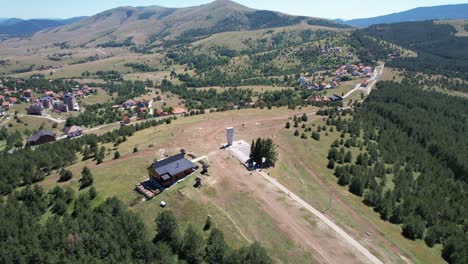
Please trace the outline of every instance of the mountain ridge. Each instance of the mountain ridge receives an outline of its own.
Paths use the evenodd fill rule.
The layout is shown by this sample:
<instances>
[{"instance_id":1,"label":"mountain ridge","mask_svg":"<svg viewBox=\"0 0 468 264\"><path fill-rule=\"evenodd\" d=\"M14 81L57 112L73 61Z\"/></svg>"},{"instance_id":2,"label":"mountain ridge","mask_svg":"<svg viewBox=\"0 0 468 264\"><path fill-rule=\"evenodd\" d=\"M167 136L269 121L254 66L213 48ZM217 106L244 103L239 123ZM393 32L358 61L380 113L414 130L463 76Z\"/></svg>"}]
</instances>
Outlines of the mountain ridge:
<instances>
[{"instance_id":1,"label":"mountain ridge","mask_svg":"<svg viewBox=\"0 0 468 264\"><path fill-rule=\"evenodd\" d=\"M466 4L462 4L444 5L424 7L420 7L404 11L381 16L372 17L368 18L363 18L348 20L343 21L343 23L353 26L361 27L365 27L374 25L379 24L385 24L403 22L423 21L428 20L451 20L468 19L468 3Z\"/></svg>"},{"instance_id":2,"label":"mountain ridge","mask_svg":"<svg viewBox=\"0 0 468 264\"><path fill-rule=\"evenodd\" d=\"M127 6L114 8L83 19L77 22L39 32L32 36L31 40L43 43L72 42L72 46L85 45L106 45L118 46L130 44L143 45L150 44L157 40L168 39L176 40L200 37L222 32L261 29L288 26L304 23L338 28L349 27L326 19L290 15L272 11L253 9L228 0L218 0L207 4L198 6L179 8L170 8L158 6L138 7Z\"/></svg>"}]
</instances>

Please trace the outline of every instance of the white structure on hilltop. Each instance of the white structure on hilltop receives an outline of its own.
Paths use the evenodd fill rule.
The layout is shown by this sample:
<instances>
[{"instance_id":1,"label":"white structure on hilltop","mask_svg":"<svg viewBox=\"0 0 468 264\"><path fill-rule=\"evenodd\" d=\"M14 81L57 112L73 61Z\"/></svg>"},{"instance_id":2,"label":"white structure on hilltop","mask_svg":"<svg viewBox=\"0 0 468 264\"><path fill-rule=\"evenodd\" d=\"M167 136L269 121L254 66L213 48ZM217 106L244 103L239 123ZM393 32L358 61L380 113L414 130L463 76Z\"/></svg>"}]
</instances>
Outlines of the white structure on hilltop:
<instances>
[{"instance_id":1,"label":"white structure on hilltop","mask_svg":"<svg viewBox=\"0 0 468 264\"><path fill-rule=\"evenodd\" d=\"M233 142L234 132L234 128L232 127L228 127L230 128L226 128L227 145L230 146L231 146Z\"/></svg>"}]
</instances>

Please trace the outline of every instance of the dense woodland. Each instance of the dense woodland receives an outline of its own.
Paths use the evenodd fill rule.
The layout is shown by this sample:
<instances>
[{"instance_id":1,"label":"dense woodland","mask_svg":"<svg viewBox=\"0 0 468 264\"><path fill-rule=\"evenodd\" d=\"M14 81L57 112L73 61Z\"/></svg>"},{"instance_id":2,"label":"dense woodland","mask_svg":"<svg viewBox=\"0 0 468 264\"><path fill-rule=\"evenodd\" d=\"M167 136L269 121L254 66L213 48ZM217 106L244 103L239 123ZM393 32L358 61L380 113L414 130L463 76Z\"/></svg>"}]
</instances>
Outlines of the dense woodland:
<instances>
[{"instance_id":1,"label":"dense woodland","mask_svg":"<svg viewBox=\"0 0 468 264\"><path fill-rule=\"evenodd\" d=\"M409 239L424 239L429 247L439 243L443 245L442 257L450 263L468 263L468 253L468 190L468 100L431 91L425 91L408 83L381 82L362 107L358 108L352 119L340 116L336 111L321 112L329 115L328 123L335 126L338 131L342 131L342 140L334 142L329 153L329 168L334 169L339 184L349 187L350 192L363 197L365 203L379 213L382 219L402 226L402 234ZM357 148L361 150L359 155L354 159L347 154L351 148Z\"/></svg>"},{"instance_id":2,"label":"dense woodland","mask_svg":"<svg viewBox=\"0 0 468 264\"><path fill-rule=\"evenodd\" d=\"M414 51L418 53L418 57L406 58L398 58L391 61L386 65L391 67L400 68L412 72L420 72L432 75L443 75L448 77L457 78L468 80L468 37L461 37L455 36L456 30L453 26L444 24L437 24L431 21L424 21L422 22L409 22L372 26L358 31L357 35L361 36L370 36L379 40L384 40ZM371 49L375 56L379 59L385 58L385 54L381 53L382 47L376 47L373 45ZM362 42L364 46L372 45Z\"/></svg>"},{"instance_id":3,"label":"dense woodland","mask_svg":"<svg viewBox=\"0 0 468 264\"><path fill-rule=\"evenodd\" d=\"M96 196L92 188L75 196L73 189L57 187L46 193L39 186L29 186L2 199L0 206L0 217L2 221L0 228L0 263L9 263L158 263L165 264L186 263L190 264L207 263L217 264L222 263L230 264L251 263L267 264L273 263L266 250L257 243L234 250L225 241L222 231L214 227L214 223L208 221L204 228L189 225L184 231L180 230L178 222L170 211L164 211L155 218L156 235L152 238L149 231L140 218L117 199L111 197L97 206L91 205Z\"/></svg>"}]
</instances>

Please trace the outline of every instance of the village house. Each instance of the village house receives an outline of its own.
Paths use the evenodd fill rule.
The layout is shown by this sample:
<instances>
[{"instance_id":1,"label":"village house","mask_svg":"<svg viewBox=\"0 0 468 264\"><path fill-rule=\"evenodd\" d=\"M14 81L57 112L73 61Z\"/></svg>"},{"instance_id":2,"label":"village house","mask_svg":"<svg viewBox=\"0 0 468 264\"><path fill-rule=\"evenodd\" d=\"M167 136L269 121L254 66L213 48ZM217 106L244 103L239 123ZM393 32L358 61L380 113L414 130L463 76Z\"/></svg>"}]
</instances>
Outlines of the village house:
<instances>
[{"instance_id":1,"label":"village house","mask_svg":"<svg viewBox=\"0 0 468 264\"><path fill-rule=\"evenodd\" d=\"M168 115L168 113L163 111L164 110L158 109L155 111L155 115L159 117L166 116Z\"/></svg>"},{"instance_id":2,"label":"village house","mask_svg":"<svg viewBox=\"0 0 468 264\"><path fill-rule=\"evenodd\" d=\"M33 94L33 91L30 89L26 89L28 90L23 91L22 96L23 94L23 97L31 98Z\"/></svg>"},{"instance_id":3,"label":"village house","mask_svg":"<svg viewBox=\"0 0 468 264\"><path fill-rule=\"evenodd\" d=\"M172 112L173 115L181 115L186 113L187 111L185 109L178 107L177 107L173 109Z\"/></svg>"},{"instance_id":4,"label":"village house","mask_svg":"<svg viewBox=\"0 0 468 264\"><path fill-rule=\"evenodd\" d=\"M39 103L41 103L44 109L49 109L53 107L53 106L52 102L53 98L49 96L44 96L46 97L42 97L39 99Z\"/></svg>"},{"instance_id":5,"label":"village house","mask_svg":"<svg viewBox=\"0 0 468 264\"><path fill-rule=\"evenodd\" d=\"M69 110L67 105L61 102L56 102L55 104L54 102L53 108L55 112L68 112Z\"/></svg>"},{"instance_id":6,"label":"village house","mask_svg":"<svg viewBox=\"0 0 468 264\"><path fill-rule=\"evenodd\" d=\"M362 81L360 86L364 88L368 86L369 82L368 80L364 80Z\"/></svg>"},{"instance_id":7,"label":"village house","mask_svg":"<svg viewBox=\"0 0 468 264\"><path fill-rule=\"evenodd\" d=\"M47 96L54 97L55 95L56 94L52 91L46 91L44 94Z\"/></svg>"},{"instance_id":8,"label":"village house","mask_svg":"<svg viewBox=\"0 0 468 264\"><path fill-rule=\"evenodd\" d=\"M27 110L27 114L32 115L43 115L43 109L42 104L38 103L34 103L29 106Z\"/></svg>"},{"instance_id":9,"label":"village house","mask_svg":"<svg viewBox=\"0 0 468 264\"><path fill-rule=\"evenodd\" d=\"M342 101L343 99L342 97L335 94L332 95L328 98L332 101Z\"/></svg>"},{"instance_id":10,"label":"village house","mask_svg":"<svg viewBox=\"0 0 468 264\"><path fill-rule=\"evenodd\" d=\"M147 168L150 179L154 180L162 186L166 188L174 184L178 181L193 173L196 168L197 168L195 164L186 159L184 153L181 153L159 161L156 161Z\"/></svg>"},{"instance_id":11,"label":"village house","mask_svg":"<svg viewBox=\"0 0 468 264\"><path fill-rule=\"evenodd\" d=\"M65 127L64 131L68 138L72 138L81 136L83 133L83 129L82 131L81 127L77 126L74 125L74 126Z\"/></svg>"},{"instance_id":12,"label":"village house","mask_svg":"<svg viewBox=\"0 0 468 264\"><path fill-rule=\"evenodd\" d=\"M146 107L148 106L148 102L145 100L141 100L143 101L138 101L136 104L137 107L139 108Z\"/></svg>"},{"instance_id":13,"label":"village house","mask_svg":"<svg viewBox=\"0 0 468 264\"><path fill-rule=\"evenodd\" d=\"M137 109L138 113L144 113L148 112L148 108L146 107L140 107Z\"/></svg>"},{"instance_id":14,"label":"village house","mask_svg":"<svg viewBox=\"0 0 468 264\"><path fill-rule=\"evenodd\" d=\"M121 125L129 124L131 121L131 119L127 116L123 116L123 118L121 122Z\"/></svg>"},{"instance_id":15,"label":"village house","mask_svg":"<svg viewBox=\"0 0 468 264\"><path fill-rule=\"evenodd\" d=\"M91 91L89 87L90 86L85 85L81 87L81 90L83 94L88 95L89 95L89 94Z\"/></svg>"},{"instance_id":16,"label":"village house","mask_svg":"<svg viewBox=\"0 0 468 264\"><path fill-rule=\"evenodd\" d=\"M15 97L10 97L8 100L12 105L17 103L17 98Z\"/></svg>"},{"instance_id":17,"label":"village house","mask_svg":"<svg viewBox=\"0 0 468 264\"><path fill-rule=\"evenodd\" d=\"M68 110L71 111L76 110L77 108L76 100L74 95L72 93L68 93L63 96L63 102L68 106Z\"/></svg>"},{"instance_id":18,"label":"village house","mask_svg":"<svg viewBox=\"0 0 468 264\"><path fill-rule=\"evenodd\" d=\"M0 103L3 103L5 101L5 97L2 95L0 95Z\"/></svg>"},{"instance_id":19,"label":"village house","mask_svg":"<svg viewBox=\"0 0 468 264\"><path fill-rule=\"evenodd\" d=\"M5 110L9 110L11 106L10 102L6 101L2 103L2 108Z\"/></svg>"},{"instance_id":20,"label":"village house","mask_svg":"<svg viewBox=\"0 0 468 264\"><path fill-rule=\"evenodd\" d=\"M126 100L126 101L122 103L122 107L125 109L129 109L135 106L135 104L136 104L134 100L130 99Z\"/></svg>"},{"instance_id":21,"label":"village house","mask_svg":"<svg viewBox=\"0 0 468 264\"><path fill-rule=\"evenodd\" d=\"M27 138L27 145L30 146L34 146L51 142L56 141L56 133L51 131L41 130L32 135L31 137Z\"/></svg>"},{"instance_id":22,"label":"village house","mask_svg":"<svg viewBox=\"0 0 468 264\"><path fill-rule=\"evenodd\" d=\"M81 90L79 91L74 92L75 99L76 98L84 98L85 95L84 94Z\"/></svg>"}]
</instances>

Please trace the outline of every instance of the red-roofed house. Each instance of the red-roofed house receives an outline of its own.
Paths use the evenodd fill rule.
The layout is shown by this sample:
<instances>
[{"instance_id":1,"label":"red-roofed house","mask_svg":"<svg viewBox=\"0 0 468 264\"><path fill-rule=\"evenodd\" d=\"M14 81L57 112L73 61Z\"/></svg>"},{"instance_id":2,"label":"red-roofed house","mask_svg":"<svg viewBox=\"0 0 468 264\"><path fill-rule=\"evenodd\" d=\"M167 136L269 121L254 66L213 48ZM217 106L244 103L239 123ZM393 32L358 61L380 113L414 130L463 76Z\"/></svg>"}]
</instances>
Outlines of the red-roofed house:
<instances>
[{"instance_id":1,"label":"red-roofed house","mask_svg":"<svg viewBox=\"0 0 468 264\"><path fill-rule=\"evenodd\" d=\"M361 83L361 87L367 87L369 82L368 80L365 80Z\"/></svg>"},{"instance_id":2,"label":"red-roofed house","mask_svg":"<svg viewBox=\"0 0 468 264\"><path fill-rule=\"evenodd\" d=\"M81 91L76 91L74 94L75 98L83 98L84 97L84 93Z\"/></svg>"},{"instance_id":3,"label":"red-roofed house","mask_svg":"<svg viewBox=\"0 0 468 264\"><path fill-rule=\"evenodd\" d=\"M123 116L123 118L121 124L127 124L131 122L130 118L127 116Z\"/></svg>"},{"instance_id":4,"label":"red-roofed house","mask_svg":"<svg viewBox=\"0 0 468 264\"><path fill-rule=\"evenodd\" d=\"M174 108L172 111L172 114L176 115L185 114L187 111L185 109L177 107L178 108Z\"/></svg>"},{"instance_id":5,"label":"red-roofed house","mask_svg":"<svg viewBox=\"0 0 468 264\"><path fill-rule=\"evenodd\" d=\"M2 103L2 108L5 108L3 109L8 110L11 106L10 102L7 101Z\"/></svg>"},{"instance_id":6,"label":"red-roofed house","mask_svg":"<svg viewBox=\"0 0 468 264\"><path fill-rule=\"evenodd\" d=\"M8 99L11 104L13 104L17 103L17 98L15 97L11 97Z\"/></svg>"},{"instance_id":7,"label":"red-roofed house","mask_svg":"<svg viewBox=\"0 0 468 264\"><path fill-rule=\"evenodd\" d=\"M49 96L54 97L54 92L52 91L47 91L46 90L45 95Z\"/></svg>"},{"instance_id":8,"label":"red-roofed house","mask_svg":"<svg viewBox=\"0 0 468 264\"><path fill-rule=\"evenodd\" d=\"M165 116L169 115L168 114L168 113L163 111L159 109L158 108L155 112L156 116L160 117Z\"/></svg>"}]
</instances>

